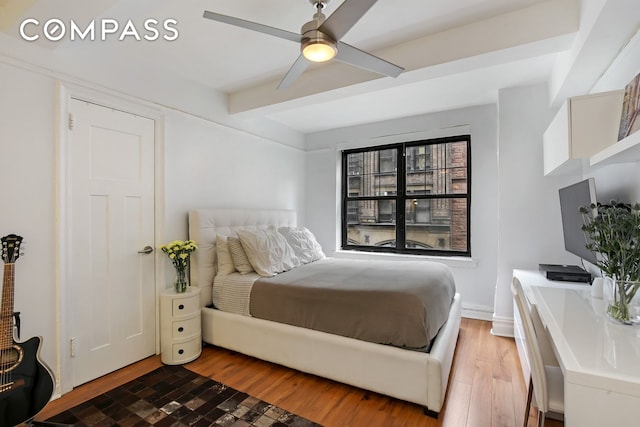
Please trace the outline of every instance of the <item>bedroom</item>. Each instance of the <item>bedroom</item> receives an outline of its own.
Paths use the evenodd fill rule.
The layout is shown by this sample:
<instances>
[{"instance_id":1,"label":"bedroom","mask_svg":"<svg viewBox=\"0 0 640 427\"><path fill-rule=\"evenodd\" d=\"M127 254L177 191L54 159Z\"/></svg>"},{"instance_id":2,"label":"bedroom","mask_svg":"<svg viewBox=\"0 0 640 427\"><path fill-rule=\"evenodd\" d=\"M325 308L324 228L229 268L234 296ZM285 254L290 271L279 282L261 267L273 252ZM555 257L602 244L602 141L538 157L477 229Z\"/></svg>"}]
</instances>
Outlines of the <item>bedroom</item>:
<instances>
[{"instance_id":1,"label":"bedroom","mask_svg":"<svg viewBox=\"0 0 640 427\"><path fill-rule=\"evenodd\" d=\"M319 105L318 110L300 108L299 121L290 127L261 116L277 115L280 106L256 108L255 115L228 115L223 93L134 64L135 50L130 58L95 67L102 52L92 44L51 46L19 40L15 32L16 23L3 25L0 72L4 96L0 102L2 114L2 169L6 182L1 193L5 206L1 219L5 233L20 232L29 243L19 264L16 303L23 315L23 336L43 335L45 342L43 358L58 369L66 363L61 341L69 325L60 308L58 252L56 141L58 121L57 81L88 87L92 96L122 97L162 111L164 123L164 192L160 206L164 225L156 237L158 244L176 238L186 238L186 211L196 206L268 207L294 209L329 252L338 246L338 223L336 146L345 141L359 141L386 135L436 131L462 125L471 129L473 156L472 260L449 260L463 299L463 315L492 321L494 333L510 335L512 326L512 308L508 285L513 267L534 268L539 262L576 263L562 248L556 189L594 174L604 197L640 198L637 167L631 165L613 165L571 176L542 177L541 136L563 97L622 88L640 69L640 64L625 64L600 78L638 26L637 18L627 13L631 6L611 1L580 1L528 2L538 14L556 7L570 12L563 16L549 16L546 25L537 25L539 41L517 40L551 63L559 55L554 77L514 84L521 67L509 74L509 68L528 64L521 49L490 45L494 51L467 60L445 56L434 59L437 63L407 76L431 81L427 94L442 101L419 112L396 111L393 117L381 117L372 104L361 112L370 114L352 123L340 121L347 115L331 114L338 100ZM475 74L461 72L467 69L504 76L488 98L478 98L473 85L463 84ZM620 37L602 53L598 39L614 26ZM348 94L350 98L367 91L385 96L384 87L373 92L370 81L356 86ZM485 63L500 53L509 53L502 67ZM309 111L323 113L320 130L303 118L318 117ZM441 87L461 96L462 102L442 96ZM629 57L639 57L637 37L627 48L633 50ZM284 104L289 115L296 111L296 100ZM283 59L275 76L285 72L289 62ZM154 41L148 55L163 47L160 41ZM298 14L306 18L310 9L304 4ZM238 166L228 160L240 157L242 166L238 175ZM198 2L198 9L214 8L207 2ZM245 17L259 21L260 13L255 11ZM547 83L555 90L551 107ZM463 79L440 77L445 73L453 73ZM144 10L136 10L136 16L145 16ZM158 285L167 281L159 274ZM88 59L73 62L69 57ZM179 27L184 39L187 30ZM414 87L405 82L405 91ZM118 2L105 2L115 8ZM281 122L289 119L280 113Z\"/></svg>"}]
</instances>

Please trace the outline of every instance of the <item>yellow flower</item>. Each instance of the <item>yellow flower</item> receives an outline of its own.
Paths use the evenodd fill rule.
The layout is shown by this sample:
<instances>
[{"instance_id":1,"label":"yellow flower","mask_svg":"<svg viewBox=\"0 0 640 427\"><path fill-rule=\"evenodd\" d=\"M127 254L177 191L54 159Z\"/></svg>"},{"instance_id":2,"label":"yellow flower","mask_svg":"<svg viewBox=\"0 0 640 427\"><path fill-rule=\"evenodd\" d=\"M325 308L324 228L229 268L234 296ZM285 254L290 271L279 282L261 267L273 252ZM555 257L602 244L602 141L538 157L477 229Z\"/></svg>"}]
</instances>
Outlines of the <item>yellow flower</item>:
<instances>
[{"instance_id":1,"label":"yellow flower","mask_svg":"<svg viewBox=\"0 0 640 427\"><path fill-rule=\"evenodd\" d=\"M175 268L179 271L185 271L188 265L190 253L197 249L197 244L192 240L183 241L181 240L176 240L160 246L161 250L166 253L168 257L172 262Z\"/></svg>"}]
</instances>

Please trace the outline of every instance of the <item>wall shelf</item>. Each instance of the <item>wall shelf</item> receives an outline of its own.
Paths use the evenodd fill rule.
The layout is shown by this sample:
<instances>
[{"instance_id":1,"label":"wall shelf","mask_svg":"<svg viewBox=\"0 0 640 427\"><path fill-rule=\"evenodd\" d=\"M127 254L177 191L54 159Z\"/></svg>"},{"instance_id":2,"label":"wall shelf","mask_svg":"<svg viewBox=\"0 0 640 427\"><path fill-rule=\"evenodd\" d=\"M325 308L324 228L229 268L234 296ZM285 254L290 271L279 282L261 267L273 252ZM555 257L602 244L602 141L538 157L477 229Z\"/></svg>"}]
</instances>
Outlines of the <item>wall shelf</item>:
<instances>
[{"instance_id":1,"label":"wall shelf","mask_svg":"<svg viewBox=\"0 0 640 427\"><path fill-rule=\"evenodd\" d=\"M636 132L617 142L611 145L590 157L590 166L640 161L640 131L636 131Z\"/></svg>"},{"instance_id":2,"label":"wall shelf","mask_svg":"<svg viewBox=\"0 0 640 427\"><path fill-rule=\"evenodd\" d=\"M580 173L582 169L582 159L588 159L606 149L615 142L618 132L623 101L624 91L618 90L574 97L567 99L560 108L543 135L544 175L559 174L571 174Z\"/></svg>"}]
</instances>

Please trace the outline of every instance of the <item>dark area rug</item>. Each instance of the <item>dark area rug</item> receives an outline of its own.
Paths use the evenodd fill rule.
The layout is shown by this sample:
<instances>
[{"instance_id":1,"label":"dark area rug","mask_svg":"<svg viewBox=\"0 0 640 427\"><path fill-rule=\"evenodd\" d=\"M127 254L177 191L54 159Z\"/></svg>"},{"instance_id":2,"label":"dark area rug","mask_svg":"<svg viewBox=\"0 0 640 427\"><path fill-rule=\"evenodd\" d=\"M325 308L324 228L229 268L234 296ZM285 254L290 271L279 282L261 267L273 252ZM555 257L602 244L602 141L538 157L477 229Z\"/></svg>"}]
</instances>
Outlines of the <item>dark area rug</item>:
<instances>
[{"instance_id":1,"label":"dark area rug","mask_svg":"<svg viewBox=\"0 0 640 427\"><path fill-rule=\"evenodd\" d=\"M105 426L139 427L148 426L176 427L191 426L201 427L208 426L242 427L246 426L267 427L303 427L320 425L210 379L199 375L181 366L164 366L145 375L53 417L48 420L59 423L73 424L78 427L91 426L101 427Z\"/></svg>"}]
</instances>

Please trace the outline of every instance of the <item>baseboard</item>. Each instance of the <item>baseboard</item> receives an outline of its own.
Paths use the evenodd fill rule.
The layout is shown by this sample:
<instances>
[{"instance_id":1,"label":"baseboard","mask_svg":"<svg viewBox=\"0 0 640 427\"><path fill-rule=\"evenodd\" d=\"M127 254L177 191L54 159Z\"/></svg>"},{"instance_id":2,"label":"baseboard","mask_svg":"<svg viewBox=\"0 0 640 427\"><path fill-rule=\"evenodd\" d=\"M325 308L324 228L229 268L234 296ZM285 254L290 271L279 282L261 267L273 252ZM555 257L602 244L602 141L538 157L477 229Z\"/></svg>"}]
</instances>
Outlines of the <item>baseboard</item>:
<instances>
[{"instance_id":1,"label":"baseboard","mask_svg":"<svg viewBox=\"0 0 640 427\"><path fill-rule=\"evenodd\" d=\"M461 316L467 318L482 320L491 321L493 317L493 307L473 306L465 306L464 303L461 312Z\"/></svg>"},{"instance_id":2,"label":"baseboard","mask_svg":"<svg viewBox=\"0 0 640 427\"><path fill-rule=\"evenodd\" d=\"M494 315L492 319L492 329L491 331L492 335L513 338L514 336L514 321L513 317L508 317L496 316Z\"/></svg>"}]
</instances>

